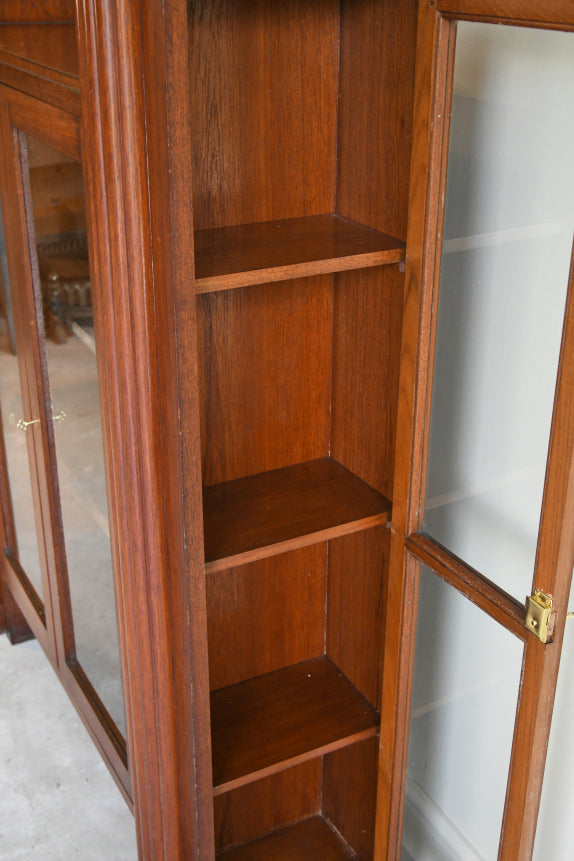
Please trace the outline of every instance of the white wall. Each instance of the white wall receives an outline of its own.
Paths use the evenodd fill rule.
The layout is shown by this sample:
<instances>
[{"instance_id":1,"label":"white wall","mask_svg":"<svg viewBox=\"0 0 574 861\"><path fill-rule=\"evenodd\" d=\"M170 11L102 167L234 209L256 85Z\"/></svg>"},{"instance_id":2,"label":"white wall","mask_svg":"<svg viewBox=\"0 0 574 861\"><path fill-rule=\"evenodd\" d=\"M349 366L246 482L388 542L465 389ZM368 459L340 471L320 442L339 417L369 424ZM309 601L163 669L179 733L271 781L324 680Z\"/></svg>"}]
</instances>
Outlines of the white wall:
<instances>
[{"instance_id":1,"label":"white wall","mask_svg":"<svg viewBox=\"0 0 574 861\"><path fill-rule=\"evenodd\" d=\"M459 26L457 44L433 406L425 530L520 600L530 593L574 220L574 38L571 34L468 23ZM496 858L521 659L521 644L430 573L424 575L410 744L405 846L416 860ZM545 786L544 818L574 804L574 783L565 784L565 769L560 779L549 776ZM547 853L545 846L538 858L567 858L571 855ZM560 835L562 817L554 816L553 833ZM561 698L558 709L568 708L567 696Z\"/></svg>"}]
</instances>

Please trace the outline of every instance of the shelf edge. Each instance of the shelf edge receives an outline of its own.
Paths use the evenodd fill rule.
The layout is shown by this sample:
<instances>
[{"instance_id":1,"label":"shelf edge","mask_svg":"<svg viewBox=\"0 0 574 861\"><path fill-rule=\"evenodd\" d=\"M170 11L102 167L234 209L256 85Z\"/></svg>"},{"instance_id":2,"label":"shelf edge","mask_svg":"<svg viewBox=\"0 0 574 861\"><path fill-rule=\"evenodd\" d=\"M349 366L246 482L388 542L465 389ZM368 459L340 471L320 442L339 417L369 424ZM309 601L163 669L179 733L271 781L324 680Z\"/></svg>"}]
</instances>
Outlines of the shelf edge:
<instances>
[{"instance_id":1,"label":"shelf edge","mask_svg":"<svg viewBox=\"0 0 574 861\"><path fill-rule=\"evenodd\" d=\"M315 532L306 534L277 543L260 547L230 556L205 562L204 567L205 574L211 574L267 558L357 532L364 531L378 525L383 525L390 520L390 505L388 510L359 520L347 522Z\"/></svg>"},{"instance_id":2,"label":"shelf edge","mask_svg":"<svg viewBox=\"0 0 574 861\"><path fill-rule=\"evenodd\" d=\"M224 290L260 284L352 270L362 268L372 268L378 266L399 263L404 261L406 252L404 246L399 248L364 254L352 255L347 257L333 258L290 264L282 266L222 275L206 276L195 280L195 291L197 295Z\"/></svg>"},{"instance_id":3,"label":"shelf edge","mask_svg":"<svg viewBox=\"0 0 574 861\"><path fill-rule=\"evenodd\" d=\"M377 725L374 726L319 747L250 773L214 786L213 791L213 798L221 795L308 761L350 746L354 744L377 735L379 730Z\"/></svg>"}]
</instances>

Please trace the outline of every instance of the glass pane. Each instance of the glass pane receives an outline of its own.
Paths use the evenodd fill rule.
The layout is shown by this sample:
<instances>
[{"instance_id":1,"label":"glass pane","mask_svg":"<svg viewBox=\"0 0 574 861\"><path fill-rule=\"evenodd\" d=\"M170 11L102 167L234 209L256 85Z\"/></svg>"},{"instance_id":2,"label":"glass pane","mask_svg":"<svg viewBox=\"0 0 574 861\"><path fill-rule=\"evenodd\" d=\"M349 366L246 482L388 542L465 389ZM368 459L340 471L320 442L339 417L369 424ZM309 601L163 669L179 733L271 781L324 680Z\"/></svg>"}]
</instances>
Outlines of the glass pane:
<instances>
[{"instance_id":1,"label":"glass pane","mask_svg":"<svg viewBox=\"0 0 574 861\"><path fill-rule=\"evenodd\" d=\"M0 214L0 296L2 312L0 320L0 399L8 478L11 496L13 523L17 546L10 548L40 598L43 594L33 502L30 470L27 448L29 440L26 432L17 428L17 421L24 416L18 362L15 352L16 347L8 271L2 219Z\"/></svg>"},{"instance_id":2,"label":"glass pane","mask_svg":"<svg viewBox=\"0 0 574 861\"><path fill-rule=\"evenodd\" d=\"M424 531L520 600L531 588L574 226L574 161L571 154L574 137L574 43L572 34L467 22L458 25L447 184Z\"/></svg>"},{"instance_id":3,"label":"glass pane","mask_svg":"<svg viewBox=\"0 0 574 861\"><path fill-rule=\"evenodd\" d=\"M57 466L77 657L104 704L120 729L124 730L124 717L105 479L103 446L95 343L94 339L82 172L79 164L33 138L27 138L30 184L46 330L45 348L53 414Z\"/></svg>"},{"instance_id":4,"label":"glass pane","mask_svg":"<svg viewBox=\"0 0 574 861\"><path fill-rule=\"evenodd\" d=\"M572 682L574 675L574 620L569 620L566 625L552 720L538 823L533 857L534 861L546 861L550 859L567 859L571 857L574 844L574 818L568 813L574 808L574 734L572 730L574 723L574 686ZM571 589L569 608L574 607L574 585Z\"/></svg>"},{"instance_id":5,"label":"glass pane","mask_svg":"<svg viewBox=\"0 0 574 861\"><path fill-rule=\"evenodd\" d=\"M407 773L403 837L404 859L410 854L415 861L493 860L497 857L506 791L524 644L428 569L422 568L421 573Z\"/></svg>"}]
</instances>

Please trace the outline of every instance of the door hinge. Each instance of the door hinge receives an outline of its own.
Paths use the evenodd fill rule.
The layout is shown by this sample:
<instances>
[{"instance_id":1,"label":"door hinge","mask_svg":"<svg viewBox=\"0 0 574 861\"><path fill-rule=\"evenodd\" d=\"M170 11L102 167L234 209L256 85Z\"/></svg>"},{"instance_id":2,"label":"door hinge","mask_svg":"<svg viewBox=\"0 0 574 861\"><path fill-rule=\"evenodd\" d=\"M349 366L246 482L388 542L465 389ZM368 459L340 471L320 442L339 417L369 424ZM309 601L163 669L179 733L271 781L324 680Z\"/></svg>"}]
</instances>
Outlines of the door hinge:
<instances>
[{"instance_id":1,"label":"door hinge","mask_svg":"<svg viewBox=\"0 0 574 861\"><path fill-rule=\"evenodd\" d=\"M553 601L552 596L545 594L540 589L535 589L534 593L526 598L526 612L525 627L532 633L543 643L548 643L552 641L556 612L553 608Z\"/></svg>"}]
</instances>

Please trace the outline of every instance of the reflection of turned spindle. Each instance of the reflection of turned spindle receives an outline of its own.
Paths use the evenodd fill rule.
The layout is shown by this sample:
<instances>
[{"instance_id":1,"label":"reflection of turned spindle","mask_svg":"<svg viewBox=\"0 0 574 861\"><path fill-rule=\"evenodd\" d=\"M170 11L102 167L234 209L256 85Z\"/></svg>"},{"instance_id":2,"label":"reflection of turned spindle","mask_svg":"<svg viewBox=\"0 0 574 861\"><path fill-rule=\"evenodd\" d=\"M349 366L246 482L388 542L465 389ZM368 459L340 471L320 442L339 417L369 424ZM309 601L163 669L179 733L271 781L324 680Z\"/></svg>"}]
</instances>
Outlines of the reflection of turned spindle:
<instances>
[{"instance_id":1,"label":"reflection of turned spindle","mask_svg":"<svg viewBox=\"0 0 574 861\"><path fill-rule=\"evenodd\" d=\"M63 343L70 333L70 316L78 312L85 314L91 312L91 287L87 251L82 243L70 240L60 245L54 243L38 248L38 254L43 296L46 337L58 343Z\"/></svg>"}]
</instances>

